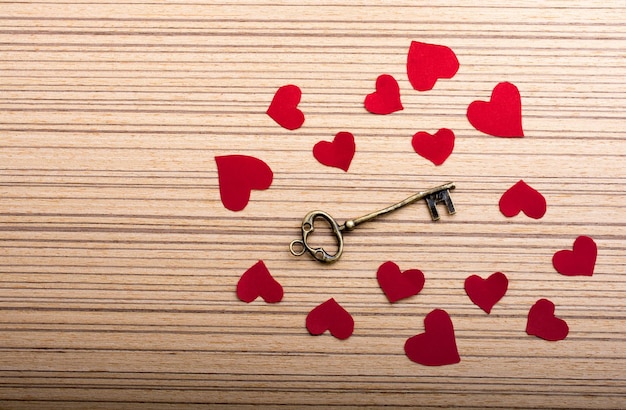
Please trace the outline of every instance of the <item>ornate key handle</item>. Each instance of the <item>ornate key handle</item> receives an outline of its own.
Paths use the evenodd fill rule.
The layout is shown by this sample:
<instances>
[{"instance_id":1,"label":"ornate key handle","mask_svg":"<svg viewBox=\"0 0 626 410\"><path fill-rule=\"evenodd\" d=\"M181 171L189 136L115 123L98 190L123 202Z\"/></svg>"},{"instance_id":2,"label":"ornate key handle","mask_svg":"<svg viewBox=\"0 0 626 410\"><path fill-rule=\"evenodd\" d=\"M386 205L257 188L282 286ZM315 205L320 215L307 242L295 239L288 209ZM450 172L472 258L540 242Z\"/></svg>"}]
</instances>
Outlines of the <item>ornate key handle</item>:
<instances>
[{"instance_id":1,"label":"ornate key handle","mask_svg":"<svg viewBox=\"0 0 626 410\"><path fill-rule=\"evenodd\" d=\"M323 211L316 210L308 213L304 218L301 225L302 235L302 239L298 239L291 242L289 247L291 252L294 256L299 256L308 251L317 261L328 263L336 261L341 255L343 251L343 237L341 232L342 228L337 223L329 214ZM308 236L315 231L314 224L315 220L320 218L326 220L331 228L336 238L338 248L336 253L333 256L321 247L313 248L307 242Z\"/></svg>"},{"instance_id":2,"label":"ornate key handle","mask_svg":"<svg viewBox=\"0 0 626 410\"><path fill-rule=\"evenodd\" d=\"M301 225L302 235L302 239L298 239L291 242L289 247L291 253L295 256L300 256L307 252L315 259L320 262L329 263L334 262L339 259L343 251L343 231L351 231L361 224L384 214L389 213L421 199L425 199L431 215L431 219L435 221L439 219L439 215L436 206L439 202L445 204L449 214L455 214L455 209L449 194L450 190L455 188L455 184L451 182L446 184L421 192L415 194L397 203L382 209L357 218L351 219L340 225L326 212L317 210L308 213L304 218ZM336 238L338 248L336 253L333 256L321 247L312 248L307 241L310 234L314 232L314 224L315 220L320 218L326 220Z\"/></svg>"}]
</instances>

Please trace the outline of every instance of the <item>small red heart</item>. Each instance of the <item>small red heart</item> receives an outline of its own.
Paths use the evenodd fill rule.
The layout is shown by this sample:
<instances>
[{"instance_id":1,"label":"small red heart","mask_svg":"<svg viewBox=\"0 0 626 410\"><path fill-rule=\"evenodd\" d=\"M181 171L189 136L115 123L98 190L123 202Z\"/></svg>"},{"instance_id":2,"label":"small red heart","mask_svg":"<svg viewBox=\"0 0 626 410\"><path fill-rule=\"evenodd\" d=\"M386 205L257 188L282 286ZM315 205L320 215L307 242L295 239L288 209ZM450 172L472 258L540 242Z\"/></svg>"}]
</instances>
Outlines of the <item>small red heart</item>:
<instances>
[{"instance_id":1,"label":"small red heart","mask_svg":"<svg viewBox=\"0 0 626 410\"><path fill-rule=\"evenodd\" d=\"M251 190L265 190L271 185L273 178L273 172L266 163L259 159L254 157L242 155L230 155L226 156L216 156L215 159L217 166L221 201L226 208L233 211L239 211L245 208L249 200L250 196Z\"/></svg>"},{"instance_id":2,"label":"small red heart","mask_svg":"<svg viewBox=\"0 0 626 410\"><path fill-rule=\"evenodd\" d=\"M323 333L327 330L335 337L339 339L346 339L352 335L354 328L354 321L351 315L340 305L336 302L333 297L310 311L306 319L306 326L309 332L313 335L319 335Z\"/></svg>"},{"instance_id":3,"label":"small red heart","mask_svg":"<svg viewBox=\"0 0 626 410\"><path fill-rule=\"evenodd\" d=\"M364 103L366 110L375 114L389 114L403 109L400 98L400 93L398 83L393 76L386 74L381 74L376 81L376 91L366 96Z\"/></svg>"},{"instance_id":4,"label":"small red heart","mask_svg":"<svg viewBox=\"0 0 626 410\"><path fill-rule=\"evenodd\" d=\"M268 303L276 303L281 301L283 297L283 288L272 276L262 260L260 260L251 267L242 275L237 284L236 293L240 300L249 303L253 301L260 296Z\"/></svg>"},{"instance_id":5,"label":"small red heart","mask_svg":"<svg viewBox=\"0 0 626 410\"><path fill-rule=\"evenodd\" d=\"M552 260L554 268L561 274L568 276L592 276L594 271L597 254L597 246L593 239L587 236L580 236L574 241L573 250L560 250L554 254Z\"/></svg>"},{"instance_id":6,"label":"small red heart","mask_svg":"<svg viewBox=\"0 0 626 410\"><path fill-rule=\"evenodd\" d=\"M424 324L425 332L412 337L407 340L404 347L407 357L414 362L429 366L438 366L459 363L461 359L458 353L452 321L446 311L439 309L435 309L428 314L424 320Z\"/></svg>"},{"instance_id":7,"label":"small red heart","mask_svg":"<svg viewBox=\"0 0 626 410\"><path fill-rule=\"evenodd\" d=\"M518 89L514 84L507 82L500 82L492 91L490 102L478 101L474 101L468 106L467 113L467 117L469 121L477 130L490 135L500 137L523 137L521 105L521 97Z\"/></svg>"},{"instance_id":8,"label":"small red heart","mask_svg":"<svg viewBox=\"0 0 626 410\"><path fill-rule=\"evenodd\" d=\"M464 285L465 290L471 301L487 313L488 315L492 308L505 294L508 288L508 279L502 272L495 272L486 279L484 279L477 275L472 275L466 278Z\"/></svg>"},{"instance_id":9,"label":"small red heart","mask_svg":"<svg viewBox=\"0 0 626 410\"><path fill-rule=\"evenodd\" d=\"M433 135L426 132L420 131L413 136L412 145L416 153L432 162L433 164L438 165L443 164L453 151L455 139L455 135L450 129L442 128Z\"/></svg>"},{"instance_id":10,"label":"small red heart","mask_svg":"<svg viewBox=\"0 0 626 410\"><path fill-rule=\"evenodd\" d=\"M381 264L377 272L377 279L380 286L391 304L401 299L416 295L422 290L425 282L425 278L421 270L416 269L412 269L401 272L397 264L391 261Z\"/></svg>"},{"instance_id":11,"label":"small red heart","mask_svg":"<svg viewBox=\"0 0 626 410\"><path fill-rule=\"evenodd\" d=\"M529 217L539 219L545 215L547 208L546 200L542 194L527 184L522 179L502 194L499 203L499 207L502 214L508 217L512 217L518 215L521 211Z\"/></svg>"},{"instance_id":12,"label":"small red heart","mask_svg":"<svg viewBox=\"0 0 626 410\"><path fill-rule=\"evenodd\" d=\"M439 78L452 78L457 72L459 68L459 62L454 52L447 46L412 41L409 49L407 61L407 72L409 80L414 89L420 91L427 91L432 89Z\"/></svg>"},{"instance_id":13,"label":"small red heart","mask_svg":"<svg viewBox=\"0 0 626 410\"><path fill-rule=\"evenodd\" d=\"M271 118L281 126L290 130L294 130L301 127L304 122L304 114L297 107L301 99L301 91L299 87L295 85L289 84L279 88L276 92L269 107L266 112Z\"/></svg>"},{"instance_id":14,"label":"small red heart","mask_svg":"<svg viewBox=\"0 0 626 410\"><path fill-rule=\"evenodd\" d=\"M536 336L545 340L554 341L563 340L568 334L569 328L566 322L562 319L555 317L554 313L555 309L555 305L550 301L546 299L540 299L529 310L526 329L527 334Z\"/></svg>"},{"instance_id":15,"label":"small red heart","mask_svg":"<svg viewBox=\"0 0 626 410\"><path fill-rule=\"evenodd\" d=\"M323 165L339 168L347 172L355 153L355 147L354 136L348 132L338 132L332 142L322 141L318 142L313 148L313 155Z\"/></svg>"}]
</instances>

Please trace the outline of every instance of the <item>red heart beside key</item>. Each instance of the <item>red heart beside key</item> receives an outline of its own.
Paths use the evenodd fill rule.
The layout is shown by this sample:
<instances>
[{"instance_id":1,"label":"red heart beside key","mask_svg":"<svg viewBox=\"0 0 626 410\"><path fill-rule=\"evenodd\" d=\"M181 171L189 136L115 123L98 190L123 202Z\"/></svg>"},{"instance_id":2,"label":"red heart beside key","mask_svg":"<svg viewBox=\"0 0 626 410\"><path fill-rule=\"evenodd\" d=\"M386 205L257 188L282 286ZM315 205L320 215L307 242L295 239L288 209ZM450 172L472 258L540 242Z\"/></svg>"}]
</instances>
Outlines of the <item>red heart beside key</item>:
<instances>
[{"instance_id":1,"label":"red heart beside key","mask_svg":"<svg viewBox=\"0 0 626 410\"><path fill-rule=\"evenodd\" d=\"M407 340L404 347L407 357L414 362L429 366L439 366L459 363L461 359L458 353L452 321L446 311L439 309L435 309L428 314L424 320L424 324L425 332L412 337Z\"/></svg>"},{"instance_id":2,"label":"red heart beside key","mask_svg":"<svg viewBox=\"0 0 626 410\"><path fill-rule=\"evenodd\" d=\"M256 264L251 267L242 275L237 284L236 291L238 298L247 303L254 301L257 297L261 297L268 303L277 303L281 301L283 297L283 287L273 277L262 260L259 260Z\"/></svg>"},{"instance_id":3,"label":"red heart beside key","mask_svg":"<svg viewBox=\"0 0 626 410\"><path fill-rule=\"evenodd\" d=\"M383 115L392 113L403 109L402 102L401 104L399 87L397 82L393 76L386 74L381 74L376 81L376 91L366 96L364 103L366 110L374 114L379 114Z\"/></svg>"},{"instance_id":4,"label":"red heart beside key","mask_svg":"<svg viewBox=\"0 0 626 410\"><path fill-rule=\"evenodd\" d=\"M354 328L354 321L351 315L341 305L336 302L334 298L332 298L319 305L309 312L306 319L306 327L312 335L320 335L328 330L333 336L339 339L346 339L352 335Z\"/></svg>"},{"instance_id":5,"label":"red heart beside key","mask_svg":"<svg viewBox=\"0 0 626 410\"><path fill-rule=\"evenodd\" d=\"M457 72L459 68L459 62L454 52L447 46L412 41L409 50L407 58L407 73L409 81L415 90L422 91L427 91L432 89L438 79L445 78L452 78Z\"/></svg>"},{"instance_id":6,"label":"red heart beside key","mask_svg":"<svg viewBox=\"0 0 626 410\"><path fill-rule=\"evenodd\" d=\"M348 132L338 132L332 142L322 141L318 142L313 148L313 155L321 164L341 169L347 172L355 153L355 147L354 136Z\"/></svg>"},{"instance_id":7,"label":"red heart beside key","mask_svg":"<svg viewBox=\"0 0 626 410\"><path fill-rule=\"evenodd\" d=\"M474 128L489 135L500 137L523 137L521 106L521 97L518 89L514 84L507 82L501 82L493 89L490 101L474 101L468 106L467 113L467 118Z\"/></svg>"},{"instance_id":8,"label":"red heart beside key","mask_svg":"<svg viewBox=\"0 0 626 410\"><path fill-rule=\"evenodd\" d=\"M377 272L377 279L380 286L390 303L416 295L422 290L425 282L424 274L419 269L412 269L401 272L397 264L391 261L381 264Z\"/></svg>"},{"instance_id":9,"label":"red heart beside key","mask_svg":"<svg viewBox=\"0 0 626 410\"><path fill-rule=\"evenodd\" d=\"M573 250L562 250L555 253L552 260L554 268L562 275L571 276L592 276L594 271L597 254L597 246L592 238L585 236L579 236L575 241L573 245Z\"/></svg>"},{"instance_id":10,"label":"red heart beside key","mask_svg":"<svg viewBox=\"0 0 626 410\"><path fill-rule=\"evenodd\" d=\"M508 279L502 272L495 272L486 279L484 279L477 275L472 275L466 278L464 285L465 290L470 300L484 311L489 314L494 305L505 295L508 288Z\"/></svg>"},{"instance_id":11,"label":"red heart beside key","mask_svg":"<svg viewBox=\"0 0 626 410\"><path fill-rule=\"evenodd\" d=\"M546 299L540 299L531 307L528 314L526 330L527 334L536 336L543 339L551 341L556 341L565 339L569 331L569 327L565 321L559 318L554 315L555 309L555 305L550 301Z\"/></svg>"},{"instance_id":12,"label":"red heart beside key","mask_svg":"<svg viewBox=\"0 0 626 410\"><path fill-rule=\"evenodd\" d=\"M300 128L304 122L304 114L297 107L301 99L301 91L299 87L295 85L290 84L281 87L277 90L266 113L277 123L286 129L293 130Z\"/></svg>"},{"instance_id":13,"label":"red heart beside key","mask_svg":"<svg viewBox=\"0 0 626 410\"><path fill-rule=\"evenodd\" d=\"M534 219L539 219L543 217L547 209L546 201L543 195L538 191L531 187L522 180L520 180L505 192L501 197L499 203L499 207L501 211L505 216L510 217L516 216L521 212Z\"/></svg>"},{"instance_id":14,"label":"red heart beside key","mask_svg":"<svg viewBox=\"0 0 626 410\"><path fill-rule=\"evenodd\" d=\"M434 165L440 165L444 163L446 159L450 156L454 148L455 136L452 130L446 128L442 128L433 135L426 132L420 131L413 136L412 145L416 153L432 162Z\"/></svg>"},{"instance_id":15,"label":"red heart beside key","mask_svg":"<svg viewBox=\"0 0 626 410\"><path fill-rule=\"evenodd\" d=\"M273 172L266 163L259 159L254 157L242 155L230 155L226 156L216 156L215 160L217 164L218 177L221 201L226 208L233 211L239 211L245 208L250 198L251 190L265 190L271 185L273 178Z\"/></svg>"}]
</instances>

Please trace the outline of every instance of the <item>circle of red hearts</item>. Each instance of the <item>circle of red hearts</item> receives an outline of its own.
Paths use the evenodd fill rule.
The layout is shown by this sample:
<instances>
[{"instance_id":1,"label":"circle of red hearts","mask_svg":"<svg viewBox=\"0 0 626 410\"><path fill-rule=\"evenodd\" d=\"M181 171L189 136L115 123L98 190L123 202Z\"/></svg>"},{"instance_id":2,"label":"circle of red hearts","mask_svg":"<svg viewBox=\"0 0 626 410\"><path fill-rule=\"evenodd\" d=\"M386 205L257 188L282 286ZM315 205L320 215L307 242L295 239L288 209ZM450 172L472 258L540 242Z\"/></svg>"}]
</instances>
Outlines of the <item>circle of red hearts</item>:
<instances>
[{"instance_id":1,"label":"circle of red hearts","mask_svg":"<svg viewBox=\"0 0 626 410\"><path fill-rule=\"evenodd\" d=\"M471 125L480 132L497 137L514 138L523 137L520 90L510 82L501 82L494 87L489 101L474 101L467 108L467 118ZM226 208L235 211L245 209L252 190L268 189L272 181L272 170L262 161L253 157L233 155L216 157L221 199ZM424 365L437 366L457 363L461 361L456 345L453 324L447 312L436 308L424 318L424 332L409 338L405 344L405 353L410 360ZM439 79L453 78L460 66L454 51L445 46L412 41L407 58L407 75L412 87L418 91L430 91ZM378 284L391 304L416 295L422 290L426 279L419 269L402 270L393 261L382 263L377 272ZM351 315L332 297L311 310L306 319L306 327L312 335L319 335L327 331L337 339L348 339L354 331L354 321ZM283 299L283 288L273 277L263 262L259 261L242 275L237 285L237 297L248 304L260 296L266 303L276 303ZM592 276L597 256L597 246L591 237L581 236L575 240L572 250L560 250L555 253L552 261L556 271L567 276ZM500 212L507 217L517 216L520 212L533 219L540 219L545 215L547 208L546 200L540 192L521 180L502 194L499 203ZM555 316L555 305L547 299L540 299L529 309L526 330L527 334L551 341L563 340L570 329L565 321ZM290 84L277 89L266 113L279 125L289 130L300 129L306 118L298 107L302 94L298 86ZM509 279L501 272L497 272L485 279L473 274L465 279L464 288L470 300L488 314L507 292ZM319 141L313 148L313 157L323 165L339 168L347 172L356 151L354 136L345 130L336 134L332 141ZM453 130L442 128L433 134L421 130L413 136L412 145L415 152L437 166L442 165L453 151L455 138ZM376 79L375 91L365 97L364 106L369 113L385 115L403 110L398 82L391 75L382 74Z\"/></svg>"}]
</instances>

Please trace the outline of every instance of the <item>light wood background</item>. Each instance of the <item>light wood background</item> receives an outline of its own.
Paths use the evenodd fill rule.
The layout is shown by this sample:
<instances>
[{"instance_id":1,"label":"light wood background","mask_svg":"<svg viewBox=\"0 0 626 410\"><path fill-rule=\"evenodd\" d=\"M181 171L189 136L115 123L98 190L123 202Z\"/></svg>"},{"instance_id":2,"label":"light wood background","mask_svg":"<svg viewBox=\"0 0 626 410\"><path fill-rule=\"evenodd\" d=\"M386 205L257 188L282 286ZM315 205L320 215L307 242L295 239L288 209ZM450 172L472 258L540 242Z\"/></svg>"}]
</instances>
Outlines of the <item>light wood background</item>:
<instances>
[{"instance_id":1,"label":"light wood background","mask_svg":"<svg viewBox=\"0 0 626 410\"><path fill-rule=\"evenodd\" d=\"M316 1L126 1L0 1L0 408L195 408L263 405L282 408L376 406L436 408L626 408L625 136L625 5L623 1L320 2ZM452 196L459 213L432 224L424 205L413 205L348 234L343 259L330 267L289 255L288 242L298 237L301 218L311 209L324 209L341 221L390 204L415 192L450 180L458 185ZM253 192L249 205L241 212L226 211L219 200L215 155L250 154L267 162L276 175L270 190ZM512 81L522 92L524 139L488 137L472 128L464 115L471 100L486 99L500 81ZM461 364L432 368L409 362L403 351L404 340L423 331L423 317L436 307L448 310L454 323ZM429 92L412 91L404 70L410 40L449 45L462 65L454 79L441 81ZM390 306L376 282L376 269L387 260L425 272L426 286L419 296ZM304 325L307 312L332 296L352 313L356 323L354 335L346 340L309 335ZM261 259L286 290L282 303L240 302L234 292L240 274ZM577 235L591 235L600 248L594 277L564 277L555 272L550 261L555 251L570 248ZM544 194L549 208L543 219L505 218L496 206L502 193L521 178ZM525 334L526 312L538 298L550 298L571 330L565 341L549 342ZM264 113L276 89L290 82L301 87L305 125L296 131L283 130ZM468 300L462 281L471 274L486 275L502 270L510 280L508 293L488 316ZM331 139L339 131L352 131L358 149L348 173L319 164L310 153L315 142ZM453 155L437 168L412 150L410 137L419 130L433 132L442 127L452 128L458 137ZM398 78L405 110L384 117L366 113L362 102L382 72Z\"/></svg>"}]
</instances>

